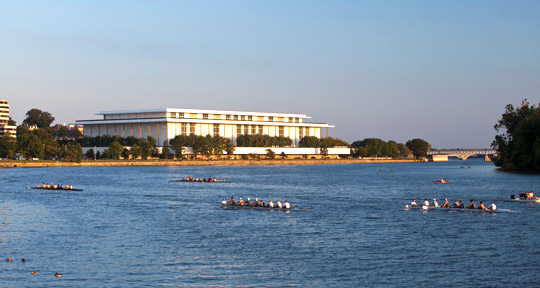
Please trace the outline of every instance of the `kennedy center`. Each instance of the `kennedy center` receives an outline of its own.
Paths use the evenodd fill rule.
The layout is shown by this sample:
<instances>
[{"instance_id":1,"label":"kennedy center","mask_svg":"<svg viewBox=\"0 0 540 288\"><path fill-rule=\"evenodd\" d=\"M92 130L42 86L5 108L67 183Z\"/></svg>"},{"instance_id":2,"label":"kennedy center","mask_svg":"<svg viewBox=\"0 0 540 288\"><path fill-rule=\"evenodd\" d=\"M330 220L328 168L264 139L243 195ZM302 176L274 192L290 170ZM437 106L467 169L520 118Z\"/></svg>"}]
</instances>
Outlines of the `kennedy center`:
<instances>
[{"instance_id":1,"label":"kennedy center","mask_svg":"<svg viewBox=\"0 0 540 288\"><path fill-rule=\"evenodd\" d=\"M125 137L133 136L139 138L154 137L161 146L165 140L170 140L179 135L197 135L204 136L208 135L225 137L231 139L236 145L236 138L241 135L264 135L289 137L293 142L292 147L298 147L300 139L306 136L313 136L319 138L328 136L328 128L334 126L324 123L311 123L304 121L311 118L302 114L268 113L212 110L184 109L165 108L161 109L134 110L124 111L105 111L96 114L102 115L104 119L88 120L77 120L75 124L84 125L84 136L96 137L105 135Z\"/></svg>"}]
</instances>

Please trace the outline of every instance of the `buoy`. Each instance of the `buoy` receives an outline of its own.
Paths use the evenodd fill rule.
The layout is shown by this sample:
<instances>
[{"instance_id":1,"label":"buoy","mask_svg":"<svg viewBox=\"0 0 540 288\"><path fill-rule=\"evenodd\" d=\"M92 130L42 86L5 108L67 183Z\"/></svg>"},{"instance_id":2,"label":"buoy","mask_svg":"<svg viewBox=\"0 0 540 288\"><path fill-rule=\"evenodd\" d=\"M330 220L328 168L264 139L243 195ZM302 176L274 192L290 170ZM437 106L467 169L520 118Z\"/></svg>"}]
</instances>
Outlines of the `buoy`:
<instances>
[{"instance_id":1,"label":"buoy","mask_svg":"<svg viewBox=\"0 0 540 288\"><path fill-rule=\"evenodd\" d=\"M32 270L31 275L36 275L38 273L34 271L33 272Z\"/></svg>"}]
</instances>

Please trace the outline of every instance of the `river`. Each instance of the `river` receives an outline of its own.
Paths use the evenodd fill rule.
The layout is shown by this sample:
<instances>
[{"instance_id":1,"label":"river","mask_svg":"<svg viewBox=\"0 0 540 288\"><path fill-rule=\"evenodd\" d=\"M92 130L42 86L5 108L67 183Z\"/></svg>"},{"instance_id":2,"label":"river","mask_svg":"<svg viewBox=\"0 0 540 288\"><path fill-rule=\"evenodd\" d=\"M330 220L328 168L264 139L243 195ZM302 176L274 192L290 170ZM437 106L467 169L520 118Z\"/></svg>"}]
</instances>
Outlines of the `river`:
<instances>
[{"instance_id":1,"label":"river","mask_svg":"<svg viewBox=\"0 0 540 288\"><path fill-rule=\"evenodd\" d=\"M537 245L540 229L536 223L540 216L540 204L509 201L509 195L538 189L540 176L500 172L492 164L478 160L432 163L356 164L343 165L168 167L91 167L13 168L0 170L0 287L148 287L152 286L197 287L205 286L220 287L412 287L416 286L501 287L540 287L540 249ZM414 199L421 203L424 198L452 201L456 199L495 202L504 213L405 210L404 206ZM237 198L289 201L295 208L285 212L262 209L225 209L220 204L221 199ZM62 183L85 189L81 192L51 191L26 189L39 183ZM172 181L186 176L227 178L227 183L180 183ZM451 181L447 184L432 183L443 177ZM54 277L55 271L64 274L61 278Z\"/></svg>"}]
</instances>

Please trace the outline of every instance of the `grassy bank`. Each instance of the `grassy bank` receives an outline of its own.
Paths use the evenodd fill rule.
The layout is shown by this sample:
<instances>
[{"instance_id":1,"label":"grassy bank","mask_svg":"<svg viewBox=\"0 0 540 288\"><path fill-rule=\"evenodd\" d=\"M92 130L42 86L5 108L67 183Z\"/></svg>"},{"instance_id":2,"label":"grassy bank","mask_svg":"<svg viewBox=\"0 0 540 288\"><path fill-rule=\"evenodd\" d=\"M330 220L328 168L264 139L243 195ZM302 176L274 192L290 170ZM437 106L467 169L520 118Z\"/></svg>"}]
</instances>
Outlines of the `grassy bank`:
<instances>
[{"instance_id":1,"label":"grassy bank","mask_svg":"<svg viewBox=\"0 0 540 288\"><path fill-rule=\"evenodd\" d=\"M0 161L0 167L4 168L21 167L79 167L102 166L236 166L259 165L307 165L330 164L376 163L401 163L424 162L419 160L403 160L371 159L327 159L329 160L315 159L304 160L296 159L279 159L274 160L180 160L91 160L84 160L79 163L74 162L56 161L41 160L27 161L16 161L6 160Z\"/></svg>"}]
</instances>

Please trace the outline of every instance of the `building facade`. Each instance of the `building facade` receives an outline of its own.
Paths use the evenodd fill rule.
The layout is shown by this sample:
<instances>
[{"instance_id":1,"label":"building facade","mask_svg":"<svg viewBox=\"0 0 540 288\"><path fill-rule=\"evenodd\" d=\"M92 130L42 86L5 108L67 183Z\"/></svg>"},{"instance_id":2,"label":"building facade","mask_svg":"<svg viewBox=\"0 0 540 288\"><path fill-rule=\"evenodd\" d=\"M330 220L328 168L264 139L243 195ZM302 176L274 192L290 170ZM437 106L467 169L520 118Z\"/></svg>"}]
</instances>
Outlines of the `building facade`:
<instances>
[{"instance_id":1,"label":"building facade","mask_svg":"<svg viewBox=\"0 0 540 288\"><path fill-rule=\"evenodd\" d=\"M8 135L12 137L16 137L16 126L14 125L9 125L9 102L5 99L0 99L0 137L6 135Z\"/></svg>"},{"instance_id":2,"label":"building facade","mask_svg":"<svg viewBox=\"0 0 540 288\"><path fill-rule=\"evenodd\" d=\"M108 111L97 113L97 115L102 115L104 119L90 120L77 120L75 124L84 126L84 136L96 137L105 135L125 137L133 136L139 138L145 138L149 136L156 138L160 146L166 140L170 140L179 135L197 135L204 136L209 135L230 138L236 146L236 138L241 135L257 135L282 136L291 138L293 142L292 146L297 147L301 138L306 136L323 137L328 136L328 128L335 126L324 123L314 123L304 122L311 117L300 114L268 113L232 111L163 108L159 109L120 111Z\"/></svg>"}]
</instances>

